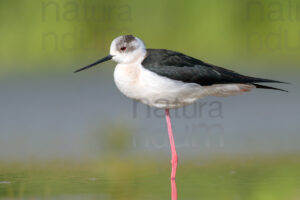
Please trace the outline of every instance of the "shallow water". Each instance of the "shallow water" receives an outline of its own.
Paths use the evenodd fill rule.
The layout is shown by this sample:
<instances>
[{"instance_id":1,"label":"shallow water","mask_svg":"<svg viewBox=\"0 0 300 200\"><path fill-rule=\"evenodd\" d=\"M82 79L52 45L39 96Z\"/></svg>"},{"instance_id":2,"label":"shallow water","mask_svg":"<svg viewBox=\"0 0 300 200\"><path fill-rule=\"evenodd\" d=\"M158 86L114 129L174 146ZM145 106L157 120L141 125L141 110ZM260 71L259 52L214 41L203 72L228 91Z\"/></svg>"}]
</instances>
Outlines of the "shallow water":
<instances>
[{"instance_id":1,"label":"shallow water","mask_svg":"<svg viewBox=\"0 0 300 200\"><path fill-rule=\"evenodd\" d=\"M105 200L116 199L171 199L171 187L169 177L170 166L156 162L141 163L129 162L124 162L108 160L106 163L71 163L60 161L44 164L31 163L26 165L20 164L2 164L0 175L0 199L101 199ZM176 181L178 193L178 199L211 199L224 200L231 199L236 200L240 199L247 200L294 200L300 198L300 163L299 156L293 156L288 158L272 159L242 159L215 161L201 165L193 163L186 163L184 162L179 165Z\"/></svg>"}]
</instances>

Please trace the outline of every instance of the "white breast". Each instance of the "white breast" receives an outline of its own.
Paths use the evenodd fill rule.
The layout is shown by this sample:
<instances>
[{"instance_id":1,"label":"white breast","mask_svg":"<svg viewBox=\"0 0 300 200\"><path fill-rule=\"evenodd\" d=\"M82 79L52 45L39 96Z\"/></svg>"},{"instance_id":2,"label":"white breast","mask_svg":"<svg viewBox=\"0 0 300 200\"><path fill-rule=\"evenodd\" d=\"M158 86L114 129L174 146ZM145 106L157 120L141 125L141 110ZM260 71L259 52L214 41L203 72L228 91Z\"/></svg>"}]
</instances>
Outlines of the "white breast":
<instances>
[{"instance_id":1,"label":"white breast","mask_svg":"<svg viewBox=\"0 0 300 200\"><path fill-rule=\"evenodd\" d=\"M140 75L141 71L139 68L138 64L126 65L128 64L118 64L115 69L114 72L114 80L117 87L123 94L130 98L136 99L138 100L140 95L139 93L139 89Z\"/></svg>"},{"instance_id":2,"label":"white breast","mask_svg":"<svg viewBox=\"0 0 300 200\"><path fill-rule=\"evenodd\" d=\"M201 96L200 94L203 89L200 85L191 83L184 83L180 81L172 80L158 75L146 69L139 64L132 64L128 65L124 64L118 64L115 69L114 74L114 79L117 86L120 91L125 95L130 98L135 99L144 103L148 105L160 108L174 108L183 106L192 103L196 100Z\"/></svg>"}]
</instances>

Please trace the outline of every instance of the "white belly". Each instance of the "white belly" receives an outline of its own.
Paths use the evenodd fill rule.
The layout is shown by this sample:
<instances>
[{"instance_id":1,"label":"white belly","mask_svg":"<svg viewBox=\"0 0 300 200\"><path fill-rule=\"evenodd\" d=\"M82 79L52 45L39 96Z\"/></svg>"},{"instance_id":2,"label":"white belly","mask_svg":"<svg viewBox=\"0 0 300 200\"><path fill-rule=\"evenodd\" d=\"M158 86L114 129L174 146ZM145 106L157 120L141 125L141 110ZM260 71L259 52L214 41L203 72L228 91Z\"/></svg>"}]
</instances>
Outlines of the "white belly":
<instances>
[{"instance_id":1,"label":"white belly","mask_svg":"<svg viewBox=\"0 0 300 200\"><path fill-rule=\"evenodd\" d=\"M150 106L161 108L175 108L183 106L192 103L201 97L201 91L204 92L204 88L197 84L191 83L184 83L180 81L172 80L158 75L144 68L139 64L126 65L124 64L118 64L115 69L114 74L114 79L116 84L118 88L122 93L128 97L142 102Z\"/></svg>"}]
</instances>

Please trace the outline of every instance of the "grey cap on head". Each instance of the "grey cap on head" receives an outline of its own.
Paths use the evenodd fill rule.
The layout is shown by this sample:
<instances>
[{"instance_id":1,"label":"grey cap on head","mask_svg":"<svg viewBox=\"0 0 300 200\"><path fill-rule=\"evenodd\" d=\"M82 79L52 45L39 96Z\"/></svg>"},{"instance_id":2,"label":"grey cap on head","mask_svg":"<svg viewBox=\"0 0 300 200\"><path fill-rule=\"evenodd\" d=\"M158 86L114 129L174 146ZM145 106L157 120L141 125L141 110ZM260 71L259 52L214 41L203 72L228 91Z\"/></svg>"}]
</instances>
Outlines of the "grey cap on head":
<instances>
[{"instance_id":1,"label":"grey cap on head","mask_svg":"<svg viewBox=\"0 0 300 200\"><path fill-rule=\"evenodd\" d=\"M117 51L122 52L122 47L126 47L126 50L127 52L132 51L136 49L136 47L133 43L132 45L132 42L137 40L136 39L133 35L123 35L125 36L120 36L119 39L116 44L117 50Z\"/></svg>"},{"instance_id":2,"label":"grey cap on head","mask_svg":"<svg viewBox=\"0 0 300 200\"><path fill-rule=\"evenodd\" d=\"M134 40L135 40L135 37L132 35L125 35L123 36L124 42L129 43Z\"/></svg>"}]
</instances>

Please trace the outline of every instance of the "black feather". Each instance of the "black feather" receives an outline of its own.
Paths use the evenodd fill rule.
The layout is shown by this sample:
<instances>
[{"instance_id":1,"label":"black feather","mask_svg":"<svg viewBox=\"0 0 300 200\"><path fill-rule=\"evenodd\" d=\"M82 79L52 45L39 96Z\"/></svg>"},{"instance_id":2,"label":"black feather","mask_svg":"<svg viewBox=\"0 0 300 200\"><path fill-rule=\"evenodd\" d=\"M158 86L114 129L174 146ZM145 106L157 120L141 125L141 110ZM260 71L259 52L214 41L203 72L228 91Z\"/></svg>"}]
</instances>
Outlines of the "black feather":
<instances>
[{"instance_id":1,"label":"black feather","mask_svg":"<svg viewBox=\"0 0 300 200\"><path fill-rule=\"evenodd\" d=\"M206 63L202 61L175 51L168 50L162 49L147 49L147 54L145 58L142 63L145 68L160 75L171 79L185 82L190 83L195 83L199 84L203 86L207 86L215 84L220 84L241 83L250 84L262 82L281 83L285 83L283 82L274 80L258 78L247 76L242 75L233 71L220 67Z\"/></svg>"},{"instance_id":2,"label":"black feather","mask_svg":"<svg viewBox=\"0 0 300 200\"><path fill-rule=\"evenodd\" d=\"M269 89L281 91L285 92L289 92L287 90L279 89L281 88L276 88L268 86L257 84L254 83L253 85L257 88L264 89Z\"/></svg>"}]
</instances>

